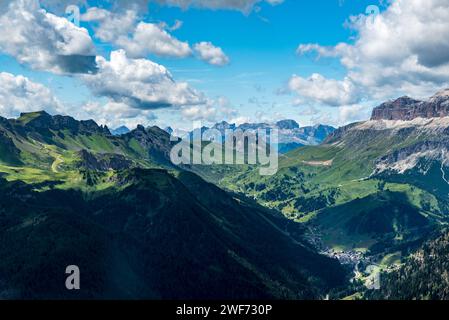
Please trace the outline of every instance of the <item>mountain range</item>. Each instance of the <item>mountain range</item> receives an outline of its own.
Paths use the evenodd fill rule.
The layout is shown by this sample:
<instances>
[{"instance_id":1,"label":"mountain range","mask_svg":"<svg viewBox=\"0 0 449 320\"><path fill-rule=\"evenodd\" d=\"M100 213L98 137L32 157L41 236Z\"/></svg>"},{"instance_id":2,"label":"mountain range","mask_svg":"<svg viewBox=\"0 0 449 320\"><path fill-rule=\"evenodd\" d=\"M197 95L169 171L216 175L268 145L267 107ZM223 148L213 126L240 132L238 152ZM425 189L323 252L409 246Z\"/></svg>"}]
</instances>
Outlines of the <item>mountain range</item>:
<instances>
[{"instance_id":1,"label":"mountain range","mask_svg":"<svg viewBox=\"0 0 449 320\"><path fill-rule=\"evenodd\" d=\"M447 98L449 95L449 89L446 89L439 92L429 99L425 101L418 100L408 97L402 97L396 100L387 102L374 109L371 120L396 120L409 121L418 118L440 118L449 116L449 104Z\"/></svg>"},{"instance_id":2,"label":"mountain range","mask_svg":"<svg viewBox=\"0 0 449 320\"><path fill-rule=\"evenodd\" d=\"M278 299L316 299L324 296L328 290L344 285L347 274L337 261L319 254L305 239L303 227L288 220L277 212L263 207L248 199L222 190L191 173L172 165L169 160L171 144L168 133L158 128L138 128L119 136L112 135L108 128L89 121L78 121L70 117L52 116L44 112L23 113L18 119L0 118L0 271L0 299L139 299L237 299L273 298ZM72 292L65 289L65 268L69 265L79 265L82 279L82 290Z\"/></svg>"},{"instance_id":3,"label":"mountain range","mask_svg":"<svg viewBox=\"0 0 449 320\"><path fill-rule=\"evenodd\" d=\"M223 188L251 196L263 205L283 212L285 216L308 227L310 240L330 256L337 256L341 260L360 267L364 263L380 265L388 271L419 247L429 236L448 221L447 213L449 208L448 158L449 142L449 115L444 111L449 102L449 91L445 90L426 101L405 98L385 103L374 109L371 120L348 125L335 131L319 146L306 146L292 151L281 157L279 173L270 177L260 177L254 170L221 177L220 184ZM363 278L357 271L357 279Z\"/></svg>"},{"instance_id":4,"label":"mountain range","mask_svg":"<svg viewBox=\"0 0 449 320\"><path fill-rule=\"evenodd\" d=\"M181 130L175 130L170 127L164 129L167 133L176 135L182 138L193 136L193 132L203 133L209 129L214 129L219 131L224 138L225 135L225 130L240 130L244 131L251 130L256 131L260 129L265 131L269 134L272 129L278 129L279 143L278 148L280 153L286 153L301 146L308 145L317 145L323 142L328 135L336 130L334 127L325 125L319 125L302 127L294 120L283 120L272 124L266 123L245 123L240 125L232 124L225 121L216 124L211 127L202 126L204 127L189 132L185 132Z\"/></svg>"},{"instance_id":5,"label":"mountain range","mask_svg":"<svg viewBox=\"0 0 449 320\"><path fill-rule=\"evenodd\" d=\"M173 145L167 132L156 127L139 127L118 135L92 121L78 121L68 116L52 116L44 112L23 113L18 119L0 119L0 297L29 299L54 298L246 299L263 298L288 299L320 299L325 297L355 299L421 299L446 296L445 277L447 230L449 203L449 113L449 89L423 101L405 97L384 103L374 109L370 120L351 124L335 130L326 127L302 128L294 121L286 120L275 125L290 140L311 142L280 155L278 174L261 177L257 166L174 166L168 156ZM75 293L64 290L64 267L74 264L80 267L85 289ZM383 289L376 291L367 289L364 284L373 274L373 264L385 280ZM436 268L431 279L440 283L424 287L429 268ZM240 129L273 128L270 124L245 124ZM224 122L213 126L219 130L238 127Z\"/></svg>"},{"instance_id":6,"label":"mountain range","mask_svg":"<svg viewBox=\"0 0 449 320\"><path fill-rule=\"evenodd\" d=\"M239 125L229 123L225 121L216 124L211 127L201 127L201 133L209 129L218 129L224 137L226 130L255 130L262 129L264 130L279 129L279 144L278 148L280 153L286 153L301 146L308 145L317 145L323 142L328 135L336 130L334 127L320 124L312 126L301 127L295 120L282 120L273 124L263 123L246 123ZM163 129L170 135L173 134L182 138L193 134L195 130L190 132L185 132L181 130L175 130L171 127L167 127ZM111 131L112 134L118 136L130 132L130 130L125 126L121 126Z\"/></svg>"}]
</instances>

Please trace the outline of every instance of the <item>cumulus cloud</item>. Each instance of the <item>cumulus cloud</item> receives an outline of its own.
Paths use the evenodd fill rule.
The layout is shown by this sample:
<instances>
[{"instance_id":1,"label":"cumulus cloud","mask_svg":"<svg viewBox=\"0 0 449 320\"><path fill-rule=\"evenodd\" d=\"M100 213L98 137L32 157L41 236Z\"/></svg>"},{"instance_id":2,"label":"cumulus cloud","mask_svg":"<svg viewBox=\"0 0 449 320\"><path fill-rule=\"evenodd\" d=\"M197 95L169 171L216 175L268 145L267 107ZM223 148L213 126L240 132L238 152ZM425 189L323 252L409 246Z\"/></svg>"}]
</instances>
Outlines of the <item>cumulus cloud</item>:
<instances>
[{"instance_id":1,"label":"cumulus cloud","mask_svg":"<svg viewBox=\"0 0 449 320\"><path fill-rule=\"evenodd\" d=\"M103 42L110 42L121 48L125 49L129 57L136 58L143 58L150 54L153 54L164 57L175 57L180 58L190 56L192 52L188 43L180 41L164 30L163 26L157 24L141 22L137 23L138 17L137 12L133 9L126 10L122 13L116 13L100 8L94 7L89 9L82 15L81 20L96 23L95 36ZM174 27L175 29L180 27L179 21Z\"/></svg>"},{"instance_id":2,"label":"cumulus cloud","mask_svg":"<svg viewBox=\"0 0 449 320\"><path fill-rule=\"evenodd\" d=\"M95 36L103 42L109 42L126 51L128 56L132 58L144 58L151 54L162 57L168 57L183 58L191 56L193 51L188 42L181 41L172 36L167 30L176 30L182 26L182 22L177 20L171 28L165 23L154 23L138 22L138 17L137 12L133 9L126 10L121 13L116 13L100 8L94 7L89 9L82 16L82 20L96 24L95 31ZM221 48L215 46L210 42L202 42L194 45L194 50L198 58L212 65L223 66L229 63L229 59Z\"/></svg>"},{"instance_id":3,"label":"cumulus cloud","mask_svg":"<svg viewBox=\"0 0 449 320\"><path fill-rule=\"evenodd\" d=\"M200 121L198 120L212 122L216 121L217 117L218 110L214 107L207 104L204 105L190 106L182 108L181 112L184 119L192 121Z\"/></svg>"},{"instance_id":4,"label":"cumulus cloud","mask_svg":"<svg viewBox=\"0 0 449 320\"><path fill-rule=\"evenodd\" d=\"M142 58L152 54L164 57L172 57L183 58L191 55L192 51L188 43L179 40L172 36L164 29L164 25L142 22L138 22L138 15L135 9L130 9L120 13L116 13L100 8L94 7L89 9L82 15L81 20L88 22L92 22L96 24L95 31L95 36L103 42L109 42L127 51L128 56L134 58ZM178 22L173 26L174 30L180 27L182 23Z\"/></svg>"},{"instance_id":5,"label":"cumulus cloud","mask_svg":"<svg viewBox=\"0 0 449 320\"><path fill-rule=\"evenodd\" d=\"M40 0L41 7L45 8L55 14L59 16L63 16L65 14L66 10L67 7L72 5L80 7L80 8L88 6L88 0Z\"/></svg>"},{"instance_id":6,"label":"cumulus cloud","mask_svg":"<svg viewBox=\"0 0 449 320\"><path fill-rule=\"evenodd\" d=\"M163 57L169 57L184 58L192 55L192 50L188 42L184 42L177 39L164 29L175 30L182 26L182 22L177 20L172 28L165 23L158 23L160 24L141 22L137 23L138 18L137 11L129 9L122 13L116 13L99 8L93 7L81 16L83 21L93 22L97 25L95 29L95 36L103 42L110 42L114 44L118 47L126 50L128 56L132 58L143 58L151 54ZM212 65L222 66L229 63L229 59L224 53L222 49L209 42L202 42L195 45L194 49L197 54L198 58Z\"/></svg>"},{"instance_id":7,"label":"cumulus cloud","mask_svg":"<svg viewBox=\"0 0 449 320\"><path fill-rule=\"evenodd\" d=\"M154 54L158 56L169 57L176 57L180 58L190 56L192 52L188 43L180 41L172 36L158 25L149 23L140 22L134 31L132 37L123 36L118 38L116 42L120 47L124 48L131 57L143 57L149 54Z\"/></svg>"},{"instance_id":8,"label":"cumulus cloud","mask_svg":"<svg viewBox=\"0 0 449 320\"><path fill-rule=\"evenodd\" d=\"M221 96L213 99L208 99L204 104L200 105L192 106L188 106L181 109L183 119L191 121L199 121L206 122L210 124L214 124L222 120L226 120L232 123L237 122L240 117L239 112L232 105L230 101L225 97Z\"/></svg>"},{"instance_id":9,"label":"cumulus cloud","mask_svg":"<svg viewBox=\"0 0 449 320\"><path fill-rule=\"evenodd\" d=\"M315 44L302 44L297 48L296 53L299 55L306 55L310 53L312 54L315 53L316 55L316 59L319 59L325 57L336 57L337 53L335 52L334 47L330 47L322 46L318 44L314 43Z\"/></svg>"},{"instance_id":10,"label":"cumulus cloud","mask_svg":"<svg viewBox=\"0 0 449 320\"><path fill-rule=\"evenodd\" d=\"M95 47L86 29L78 27L64 18L53 15L40 8L38 0L18 0L9 3L5 11L0 12L0 24L2 28L0 35L0 51L17 58L18 62L29 66L34 69L48 71L56 73L82 73L95 72Z\"/></svg>"},{"instance_id":11,"label":"cumulus cloud","mask_svg":"<svg viewBox=\"0 0 449 320\"><path fill-rule=\"evenodd\" d=\"M98 71L95 75L85 75L84 80L93 93L99 96L107 97L113 101L119 103L123 103L138 109L153 109L203 104L205 100L202 94L189 87L188 83L182 82L175 82L167 69L163 66L146 59L132 59L128 58L124 50L120 50L111 52L110 62L102 57L97 57Z\"/></svg>"},{"instance_id":12,"label":"cumulus cloud","mask_svg":"<svg viewBox=\"0 0 449 320\"><path fill-rule=\"evenodd\" d=\"M109 101L106 104L94 101L89 102L80 107L74 108L63 104L53 95L50 89L42 84L34 82L27 78L21 75L15 75L8 73L0 72L0 114L4 117L16 117L23 112L32 112L40 110L44 110L52 114L68 114L78 119L93 119L101 124L106 124L111 127L117 127L121 125L126 125L132 128L140 124L145 124L153 121L157 118L151 110L136 109L124 103Z\"/></svg>"},{"instance_id":13,"label":"cumulus cloud","mask_svg":"<svg viewBox=\"0 0 449 320\"><path fill-rule=\"evenodd\" d=\"M133 108L123 103L117 103L113 101L109 101L105 105L98 102L88 102L79 109L77 111L76 118L81 119L95 119L95 121L101 124L106 124L111 128L116 128L125 124L128 128L134 128L139 124L147 124L150 122L154 122L157 118L151 110L142 110Z\"/></svg>"},{"instance_id":14,"label":"cumulus cloud","mask_svg":"<svg viewBox=\"0 0 449 320\"><path fill-rule=\"evenodd\" d=\"M10 73L0 72L0 115L7 117L14 117L23 112L29 112L39 110L46 110L53 113L60 112L62 109L61 103L56 99L48 88L41 84L34 82L23 76L16 76Z\"/></svg>"},{"instance_id":15,"label":"cumulus cloud","mask_svg":"<svg viewBox=\"0 0 449 320\"><path fill-rule=\"evenodd\" d=\"M367 119L370 115L371 109L366 107L367 106L359 105L353 105L349 106L344 106L339 108L339 119L338 124L345 125L349 123L350 123Z\"/></svg>"},{"instance_id":16,"label":"cumulus cloud","mask_svg":"<svg viewBox=\"0 0 449 320\"><path fill-rule=\"evenodd\" d=\"M318 56L329 57L336 57L347 70L347 74L344 82L364 92L366 98L382 99L405 94L416 96L427 96L440 87L445 87L449 85L449 39L447 35L449 31L449 0L396 0L390 4L388 8L375 18L373 22L363 15L350 18L349 24L355 31L357 35L354 43L340 43L333 47L325 47L314 44L303 44L298 47L298 54L305 54L315 52ZM336 94L332 101L339 100L340 94ZM339 80L326 80L334 83Z\"/></svg>"},{"instance_id":17,"label":"cumulus cloud","mask_svg":"<svg viewBox=\"0 0 449 320\"><path fill-rule=\"evenodd\" d=\"M316 108L313 106L305 106L299 110L298 115L305 116L314 116L318 114L319 114L320 111Z\"/></svg>"},{"instance_id":18,"label":"cumulus cloud","mask_svg":"<svg viewBox=\"0 0 449 320\"><path fill-rule=\"evenodd\" d=\"M302 115L310 116L309 120L313 124L324 124L331 125L337 127L344 126L348 124L360 121L364 121L369 118L373 107L369 104L356 104L354 105L345 106L334 108L336 107L326 107L318 109L312 109L312 111Z\"/></svg>"},{"instance_id":19,"label":"cumulus cloud","mask_svg":"<svg viewBox=\"0 0 449 320\"><path fill-rule=\"evenodd\" d=\"M136 10L132 9L127 9L120 13L115 13L108 10L96 7L93 7L88 9L85 13L81 15L81 20L87 22L96 24L95 31L95 36L103 42L111 42L116 41L118 37L131 33L135 27L138 16Z\"/></svg>"},{"instance_id":20,"label":"cumulus cloud","mask_svg":"<svg viewBox=\"0 0 449 320\"><path fill-rule=\"evenodd\" d=\"M308 78L303 78L294 74L289 81L289 89L297 93L301 97L306 100L310 100L331 106L337 106L354 104L358 102L360 98L360 94L357 88L349 78L346 78L340 81L338 80L327 79L319 74L314 74Z\"/></svg>"},{"instance_id":21,"label":"cumulus cloud","mask_svg":"<svg viewBox=\"0 0 449 320\"><path fill-rule=\"evenodd\" d=\"M210 42L201 42L193 46L200 59L212 65L221 66L227 65L230 61L230 60L220 47L216 47Z\"/></svg>"}]
</instances>

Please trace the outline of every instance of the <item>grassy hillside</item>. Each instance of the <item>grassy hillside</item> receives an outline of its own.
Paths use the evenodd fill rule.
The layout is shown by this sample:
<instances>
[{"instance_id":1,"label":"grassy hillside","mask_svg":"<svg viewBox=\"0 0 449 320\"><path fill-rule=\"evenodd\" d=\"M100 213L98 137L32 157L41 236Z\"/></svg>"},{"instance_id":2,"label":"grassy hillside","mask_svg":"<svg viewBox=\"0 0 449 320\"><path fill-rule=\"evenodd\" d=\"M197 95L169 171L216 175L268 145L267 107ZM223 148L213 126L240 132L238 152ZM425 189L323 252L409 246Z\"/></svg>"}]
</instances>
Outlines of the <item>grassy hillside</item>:
<instances>
[{"instance_id":1,"label":"grassy hillside","mask_svg":"<svg viewBox=\"0 0 449 320\"><path fill-rule=\"evenodd\" d=\"M165 171L136 169L117 173L112 179L121 187L88 194L71 190L33 191L33 186L21 183L1 181L0 222L1 229L0 262L1 298L170 298L175 299L208 298L260 298L311 299L321 297L329 288L344 285L345 273L337 262L319 255L301 242L301 229L296 229L296 237L284 232L285 219L252 204L241 204L226 193L190 174L188 185L183 183L186 173L177 173L178 178ZM66 265L79 265L83 276L83 290L73 293L64 289L64 272ZM203 196L207 193L216 195L213 202ZM197 190L201 187L201 198Z\"/></svg>"},{"instance_id":2,"label":"grassy hillside","mask_svg":"<svg viewBox=\"0 0 449 320\"><path fill-rule=\"evenodd\" d=\"M395 157L391 156L399 153L405 156L423 151L427 145L443 145L449 141L447 134L440 134L433 128L377 128L375 123L358 123L337 130L323 145L301 147L281 157L278 174L264 178L255 170L249 170L231 175L221 181L221 185L228 189L250 195L263 205L283 212L286 217L318 228L322 234L326 235L323 240L326 246L338 250L356 248L366 251L393 240L398 244L405 243L426 234L425 230L436 228L447 221L447 217L449 186L442 178L442 170L449 172L438 160L424 160L426 171L417 165L404 173L389 170L378 172L379 164ZM363 225L375 227L378 222L384 230L359 229ZM410 224L411 221L421 221L418 225ZM399 228L400 232L392 232L391 228Z\"/></svg>"},{"instance_id":3,"label":"grassy hillside","mask_svg":"<svg viewBox=\"0 0 449 320\"><path fill-rule=\"evenodd\" d=\"M431 227L433 220L423 215L419 209L411 204L405 193L384 191L343 204L321 210L313 220L312 224L323 230L323 242L330 247L346 250L358 249L363 251L370 247L374 254L376 247L394 252L394 247L406 241L411 242L424 235Z\"/></svg>"},{"instance_id":4,"label":"grassy hillside","mask_svg":"<svg viewBox=\"0 0 449 320\"><path fill-rule=\"evenodd\" d=\"M449 185L444 178L449 175L441 148L449 147L447 134L436 127L389 127L380 122L358 123L339 129L320 146L301 147L281 156L278 173L273 176L260 176L257 166L175 166L168 160L172 144L167 133L157 128L139 128L120 136L112 136L108 129L89 121L79 122L69 117L55 117L40 112L22 115L18 120L0 119L0 173L5 196L15 194L20 201L4 201L0 208L5 243L0 254L13 257L0 271L6 275L0 283L11 284L2 296L37 297L35 288L28 285L30 273L16 279L12 268L27 255L31 256L29 270L53 270L41 260L50 255L54 264L65 264L67 260L63 252L71 252L75 233L85 234L85 249L72 254L83 263L93 258L97 262L87 268L92 275L89 289L79 297L202 298L207 290L207 297L234 298L316 298L343 285L347 276L336 261L317 254L317 249L346 260L349 252L350 265L362 267L373 262L388 268L397 264L432 233L447 224ZM52 297L65 296L56 283L45 294ZM57 241L63 244L59 252L46 248ZM120 272L119 283L108 276L111 272ZM355 278L361 279L368 275L358 271ZM31 247L33 252L23 251L22 247ZM49 228L56 233L44 234Z\"/></svg>"},{"instance_id":5,"label":"grassy hillside","mask_svg":"<svg viewBox=\"0 0 449 320\"><path fill-rule=\"evenodd\" d=\"M441 234L426 242L423 246L407 259L403 265L398 269L391 272L381 274L381 286L380 290L366 292L364 298L369 299L415 300L449 300L449 294L448 288L449 280L448 270L449 264L448 258L449 254L449 234L446 230Z\"/></svg>"},{"instance_id":6,"label":"grassy hillside","mask_svg":"<svg viewBox=\"0 0 449 320\"><path fill-rule=\"evenodd\" d=\"M323 297L330 289L346 285L347 274L336 260L319 255L305 240L303 227L286 219L276 211L269 210L241 196L234 196L203 180L196 175L175 167L169 161L170 142L168 134L157 128L139 128L118 137L111 135L107 129L89 121L79 122L69 117L51 116L42 112L22 115L18 120L1 119L0 124L0 203L0 298L38 299L45 298L67 299L94 298L135 299L139 298L156 299L257 299L315 299ZM81 268L82 290L75 292L65 290L65 267L74 264Z\"/></svg>"}]
</instances>

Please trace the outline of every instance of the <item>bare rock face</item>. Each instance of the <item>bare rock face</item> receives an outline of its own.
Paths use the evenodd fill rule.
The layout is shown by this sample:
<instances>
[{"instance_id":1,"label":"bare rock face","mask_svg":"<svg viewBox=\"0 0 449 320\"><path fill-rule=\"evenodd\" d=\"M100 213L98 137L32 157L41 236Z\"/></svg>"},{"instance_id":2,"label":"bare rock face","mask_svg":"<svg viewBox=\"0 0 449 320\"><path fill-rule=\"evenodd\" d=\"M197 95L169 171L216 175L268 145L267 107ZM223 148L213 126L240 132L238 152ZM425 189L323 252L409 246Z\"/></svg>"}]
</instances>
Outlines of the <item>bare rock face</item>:
<instances>
[{"instance_id":1,"label":"bare rock face","mask_svg":"<svg viewBox=\"0 0 449 320\"><path fill-rule=\"evenodd\" d=\"M445 117L449 116L449 88L438 93L426 101L417 100L407 97L402 97L396 100L387 102L384 103L374 109L372 115L371 120L398 120L409 121L418 118L432 118Z\"/></svg>"},{"instance_id":2,"label":"bare rock face","mask_svg":"<svg viewBox=\"0 0 449 320\"><path fill-rule=\"evenodd\" d=\"M80 168L99 171L118 170L124 170L129 168L133 166L133 163L124 156L119 154L99 154L95 155L88 151L83 149L84 150L79 151L78 155L80 159L78 164Z\"/></svg>"},{"instance_id":3,"label":"bare rock face","mask_svg":"<svg viewBox=\"0 0 449 320\"><path fill-rule=\"evenodd\" d=\"M284 120L277 122L276 125L279 129L284 130L290 130L299 129L300 127L298 123L294 120Z\"/></svg>"}]
</instances>

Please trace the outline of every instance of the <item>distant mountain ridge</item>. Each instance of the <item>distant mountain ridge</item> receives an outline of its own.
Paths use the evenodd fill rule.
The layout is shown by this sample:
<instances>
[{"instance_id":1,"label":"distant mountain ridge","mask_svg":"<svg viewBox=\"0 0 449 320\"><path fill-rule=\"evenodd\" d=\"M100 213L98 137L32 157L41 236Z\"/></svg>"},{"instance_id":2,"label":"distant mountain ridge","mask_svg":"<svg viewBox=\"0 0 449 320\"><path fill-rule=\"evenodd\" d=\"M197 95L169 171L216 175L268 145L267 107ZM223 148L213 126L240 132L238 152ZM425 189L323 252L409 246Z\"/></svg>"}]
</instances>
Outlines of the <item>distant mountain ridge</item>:
<instances>
[{"instance_id":1,"label":"distant mountain ridge","mask_svg":"<svg viewBox=\"0 0 449 320\"><path fill-rule=\"evenodd\" d=\"M426 102L405 98L383 104L374 111L372 120L349 124L334 131L319 146L304 146L291 151L280 157L278 173L273 176L261 178L255 170L243 171L220 181L223 187L254 197L261 204L281 211L291 219L304 222L317 232L312 235L313 241L321 231L320 244L333 250L362 251L369 258L399 251L406 255L409 249L427 237L430 232L439 228L440 224L448 220L449 194L449 119L444 108L449 105L449 95L446 90L434 96Z\"/></svg>"},{"instance_id":2,"label":"distant mountain ridge","mask_svg":"<svg viewBox=\"0 0 449 320\"><path fill-rule=\"evenodd\" d=\"M39 112L21 113L19 118L9 120L14 125L28 126L26 127L38 130L61 130L66 129L74 133L97 133L107 135L111 134L107 126L99 126L94 120L76 120L72 117L59 115L52 116L44 111L37 111Z\"/></svg>"},{"instance_id":3,"label":"distant mountain ridge","mask_svg":"<svg viewBox=\"0 0 449 320\"><path fill-rule=\"evenodd\" d=\"M449 220L449 117L445 112L449 99L449 93L443 90L425 102L406 97L385 103L375 109L371 120L351 124L336 130L325 126L302 127L291 119L272 124L262 123L237 125L224 122L218 123L213 127L221 132L227 129L279 129L282 144L292 143L291 150L279 157L279 171L273 176L261 177L256 166L222 166L176 167L170 163L169 154L172 144L169 133L157 127L146 128L142 126L119 136L112 135L108 128L88 121L80 122L69 117L51 116L42 112L23 114L17 119L0 118L0 174L4 179L4 203L10 206L18 205L22 211L31 193L18 193L23 187L16 182L23 181L30 185L31 190L81 190L89 195L88 201L75 200L92 219L107 225L108 231L123 230L125 237L147 241L136 245L138 249L129 266L138 267L133 260L148 252L157 253L157 260L145 255L145 261L172 285L178 281L177 269L170 267L175 260L202 270L201 262L188 254L199 243L224 243L223 247L203 245L198 251L214 268L205 270L206 278L201 284L209 288L217 288L208 278L232 279L242 287L242 277L227 276L233 270L248 269L251 283L244 292L246 297L319 297L327 288L336 287L324 275L312 273L321 257L311 250L312 264L304 263L308 254L306 238L317 251L340 257L339 252L363 262L388 265L406 256ZM2 217L0 209L0 226L6 225L8 246L0 249L9 254L18 250L19 259L23 253L13 245L24 241L19 226L39 222L43 235L47 224L39 218L54 219L46 211L37 211L16 221L10 216ZM285 219L275 214L275 231L261 221L273 217L265 214L260 205L282 212L287 218L304 224L305 228L284 230ZM145 298L154 293L164 296L170 295L170 288L161 283L155 288L138 273L136 280L146 286ZM278 243L290 247L276 256L269 253L282 250L278 244L258 255L258 251L269 244L260 242L258 234L270 234ZM175 297L190 297L189 293L201 295L190 281L176 290ZM189 236L189 230L196 229L197 221L208 221L201 228L201 237ZM342 280L342 275L335 264L327 259L323 264ZM14 274L9 264L0 264L0 283L4 283L1 274ZM229 267L219 270L212 257L218 254ZM160 236L171 249L166 252L149 244L159 243ZM293 252L299 254L291 261L299 267L285 274ZM23 202L6 202L11 193L23 197ZM191 171L228 191L223 191L203 181ZM202 272L189 272L189 278L202 279ZM173 253L180 245L183 249L181 261ZM224 297L233 297L231 287L225 286L219 290L229 290ZM48 201L46 192L31 195ZM283 261L272 268L267 266L268 261ZM52 208L59 202L41 202ZM230 249L244 242L239 252ZM279 287L272 279L283 279ZM65 225L67 216L57 224ZM436 263L447 260L435 257ZM317 278L320 285L312 285ZM93 204L96 210L88 211ZM255 228L261 232L251 233ZM311 144L298 148L303 143Z\"/></svg>"},{"instance_id":4,"label":"distant mountain ridge","mask_svg":"<svg viewBox=\"0 0 449 320\"><path fill-rule=\"evenodd\" d=\"M94 121L79 121L67 116L52 116L45 112L31 112L14 119L0 118L0 299L264 299L319 299L333 288L344 285L346 273L336 260L321 255L304 240L302 226L289 221L277 212L264 208L243 196L231 194L172 164L169 155L172 145L169 134L158 127L139 127L116 137L106 127L97 125ZM65 268L71 264L79 265L82 275L82 289L74 292L65 289Z\"/></svg>"},{"instance_id":5,"label":"distant mountain ridge","mask_svg":"<svg viewBox=\"0 0 449 320\"><path fill-rule=\"evenodd\" d=\"M282 120L272 124L266 123L246 123L238 125L224 121L217 123L210 128L205 126L188 133L178 132L174 131L169 127L164 130L171 134L177 134L181 136L191 136L200 129L202 133L209 129L217 129L224 138L226 130L240 130L244 131L251 130L264 130L279 129L279 153L286 153L296 148L306 145L317 145L321 143L332 133L337 129L335 127L320 124L312 126L301 127L295 120L288 119L286 120Z\"/></svg>"},{"instance_id":6,"label":"distant mountain ridge","mask_svg":"<svg viewBox=\"0 0 449 320\"><path fill-rule=\"evenodd\" d=\"M121 126L115 129L111 130L111 133L114 135L120 135L125 134L130 132L130 129L128 127L124 126Z\"/></svg>"}]
</instances>

